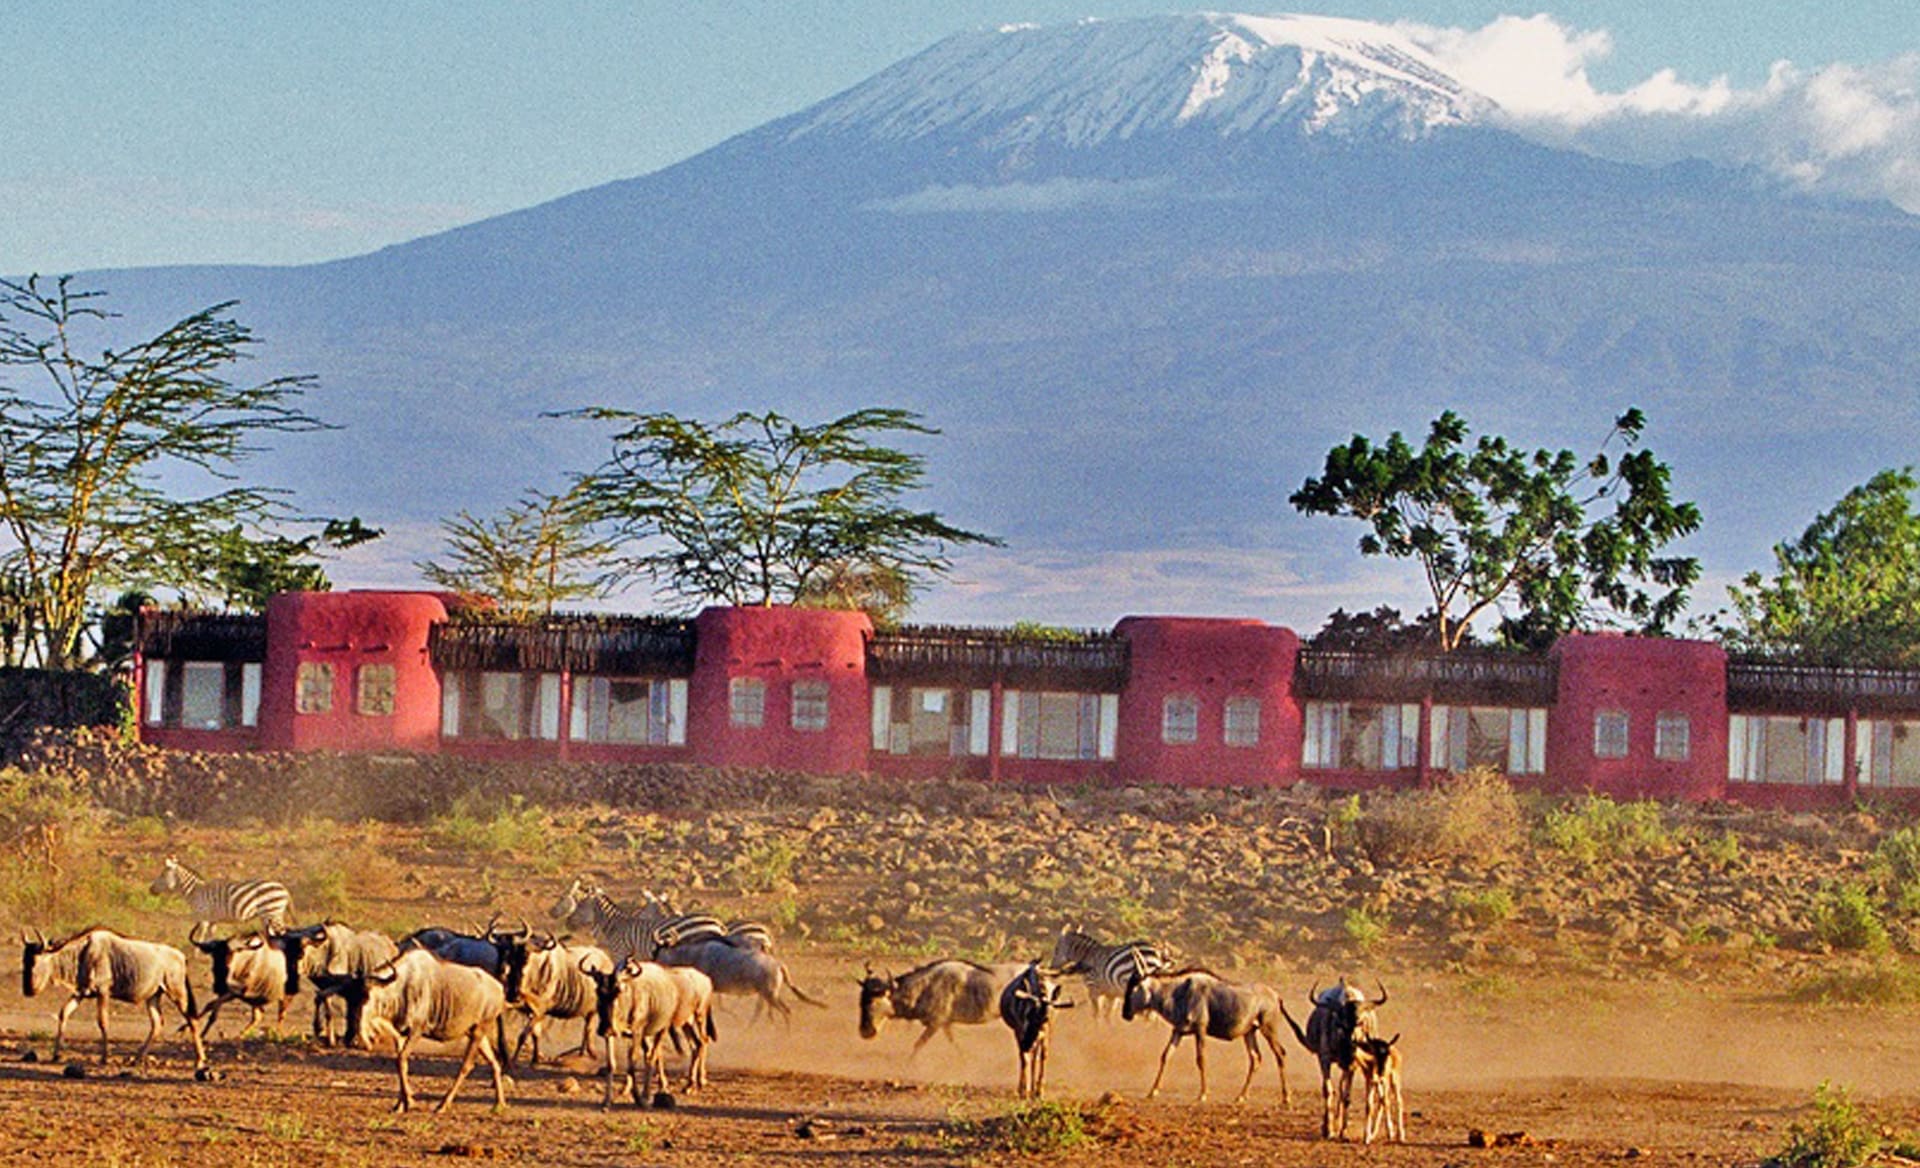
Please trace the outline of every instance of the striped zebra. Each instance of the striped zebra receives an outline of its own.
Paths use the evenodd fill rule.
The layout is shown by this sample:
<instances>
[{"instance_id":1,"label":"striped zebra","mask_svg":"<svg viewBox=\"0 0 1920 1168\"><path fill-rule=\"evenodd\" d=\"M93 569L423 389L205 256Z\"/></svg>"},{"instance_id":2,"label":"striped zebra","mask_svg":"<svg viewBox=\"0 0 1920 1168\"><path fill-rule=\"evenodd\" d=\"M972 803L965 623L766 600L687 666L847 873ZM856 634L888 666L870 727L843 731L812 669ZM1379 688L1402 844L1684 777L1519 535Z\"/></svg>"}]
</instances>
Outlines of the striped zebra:
<instances>
[{"instance_id":1,"label":"striped zebra","mask_svg":"<svg viewBox=\"0 0 1920 1168\"><path fill-rule=\"evenodd\" d=\"M154 895L177 894L185 899L198 924L233 922L253 924L262 930L276 932L285 929L289 920L291 897L285 885L276 881L261 879L237 880L208 880L172 856L168 856L160 874L149 888Z\"/></svg>"},{"instance_id":2,"label":"striped zebra","mask_svg":"<svg viewBox=\"0 0 1920 1168\"><path fill-rule=\"evenodd\" d=\"M1062 927L1047 965L1061 973L1079 972L1084 979L1097 1019L1110 1017L1124 998L1129 984L1134 980L1165 969L1169 963L1166 952L1159 946L1144 939L1109 945L1070 924Z\"/></svg>"},{"instance_id":3,"label":"striped zebra","mask_svg":"<svg viewBox=\"0 0 1920 1168\"><path fill-rule=\"evenodd\" d=\"M601 946L620 960L631 954L651 961L663 950L710 940L720 940L739 948L771 952L773 939L765 926L749 921L725 922L709 913L678 911L669 900L646 892L644 905L634 906L621 905L595 884L577 877L551 910L551 916L571 927L587 929Z\"/></svg>"}]
</instances>

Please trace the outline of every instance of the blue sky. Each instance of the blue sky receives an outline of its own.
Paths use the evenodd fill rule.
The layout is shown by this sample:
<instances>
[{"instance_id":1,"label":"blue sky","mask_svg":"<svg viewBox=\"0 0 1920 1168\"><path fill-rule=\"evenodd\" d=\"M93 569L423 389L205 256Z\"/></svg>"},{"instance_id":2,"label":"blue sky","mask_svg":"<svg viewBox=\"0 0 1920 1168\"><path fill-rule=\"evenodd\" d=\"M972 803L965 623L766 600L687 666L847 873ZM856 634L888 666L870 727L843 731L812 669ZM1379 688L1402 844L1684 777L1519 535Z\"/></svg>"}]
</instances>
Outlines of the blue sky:
<instances>
[{"instance_id":1,"label":"blue sky","mask_svg":"<svg viewBox=\"0 0 1920 1168\"><path fill-rule=\"evenodd\" d=\"M348 255L658 168L836 92L951 33L1019 21L1051 23L1090 15L1114 18L1186 10L1165 0L877 0L565 4L446 3L317 5L98 3L46 4L0 0L0 50L13 100L0 135L0 272L194 262L302 262ZM1920 42L1920 2L1861 0L1842 5L1703 0L1668 6L1636 0L1561 0L1545 10L1584 82L1603 94L1624 94L1669 69L1680 86L1759 90L1785 59L1808 75L1839 63L1842 77L1893 75L1877 92L1908 96ZM1541 8L1475 0L1351 0L1311 11L1474 31L1504 15L1533 17ZM1522 43L1498 48L1519 65L1537 57Z\"/></svg>"}]
</instances>

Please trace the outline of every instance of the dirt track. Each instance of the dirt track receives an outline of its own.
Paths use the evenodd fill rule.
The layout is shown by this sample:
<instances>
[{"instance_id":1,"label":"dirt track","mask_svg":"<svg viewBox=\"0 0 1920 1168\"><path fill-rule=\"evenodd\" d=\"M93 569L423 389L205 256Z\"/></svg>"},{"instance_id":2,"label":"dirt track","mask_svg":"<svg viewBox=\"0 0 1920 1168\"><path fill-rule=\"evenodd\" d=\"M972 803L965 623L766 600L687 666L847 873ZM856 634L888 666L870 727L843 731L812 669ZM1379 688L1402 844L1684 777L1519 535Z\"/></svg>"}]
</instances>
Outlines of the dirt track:
<instances>
[{"instance_id":1,"label":"dirt track","mask_svg":"<svg viewBox=\"0 0 1920 1168\"><path fill-rule=\"evenodd\" d=\"M46 1058L45 1023L10 999L0 1063L0 1158L28 1160L84 1147L88 1164L295 1164L436 1163L472 1156L532 1163L805 1164L852 1159L873 1164L995 1163L1014 1158L971 1122L1005 1115L1011 1106L1012 1044L1000 1027L980 1028L907 1061L913 1030L900 1023L866 1044L855 1035L850 968L816 959L795 972L834 1003L829 1011L802 1010L790 1031L727 1005L711 1091L668 1110L599 1109L601 1086L588 1061L517 1074L506 1115L492 1116L484 1067L446 1115L389 1113L397 1090L390 1057L312 1050L303 1043L232 1042L237 1023L223 1023L213 1050L221 1081L193 1083L184 1045L169 1045L164 1062L138 1075L95 1068L89 1014L69 1034L69 1054L87 1059L87 1079L63 1081L60 1066L19 1061L27 1044ZM1473 1163L1637 1164L1754 1162L1776 1148L1822 1078L1850 1084L1883 1122L1908 1131L1920 1126L1920 1082L1911 1069L1906 1013L1803 1009L1666 992L1640 1000L1624 989L1495 1002L1449 999L1433 988L1406 984L1383 1011L1405 1035L1411 1143L1404 1147L1330 1146L1318 1141L1314 1069L1296 1048L1288 1053L1293 1107L1280 1109L1271 1064L1262 1067L1247 1106L1227 1105L1246 1071L1240 1047L1211 1044L1208 1061L1214 1103L1199 1106L1190 1044L1175 1053L1160 1100L1141 1100L1166 1034L1157 1023L1097 1023L1084 1011L1062 1017L1049 1095L1085 1106L1092 1140L1066 1156L1096 1162L1125 1146L1157 1163L1455 1165ZM416 1089L429 1104L444 1090L455 1063L432 1055L415 1061ZM1531 1146L1481 1152L1465 1146L1469 1130L1527 1133ZM121 1009L115 1026L117 1060L145 1028Z\"/></svg>"}]
</instances>

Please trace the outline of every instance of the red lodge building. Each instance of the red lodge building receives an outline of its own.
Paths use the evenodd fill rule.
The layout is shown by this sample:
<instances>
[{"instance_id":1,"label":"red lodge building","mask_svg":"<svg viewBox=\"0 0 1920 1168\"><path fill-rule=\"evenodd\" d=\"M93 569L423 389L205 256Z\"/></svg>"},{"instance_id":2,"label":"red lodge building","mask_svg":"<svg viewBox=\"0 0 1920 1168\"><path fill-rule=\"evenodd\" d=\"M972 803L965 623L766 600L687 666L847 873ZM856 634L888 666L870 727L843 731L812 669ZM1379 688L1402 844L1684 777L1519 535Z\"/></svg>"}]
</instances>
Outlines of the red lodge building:
<instances>
[{"instance_id":1,"label":"red lodge building","mask_svg":"<svg viewBox=\"0 0 1920 1168\"><path fill-rule=\"evenodd\" d=\"M1482 650L1391 655L1314 649L1286 628L1244 619L1131 616L1110 631L1039 637L1007 630L919 627L877 632L862 613L775 607L710 607L691 619L574 615L523 625L461 610L459 599L431 592L354 591L280 594L262 616L146 611L137 638L136 690L142 741L176 749L441 753L487 759L665 762L911 778L1241 786L1311 784L1342 789L1413 786L1468 767L1491 767L1525 788L1812 808L1879 796L1920 798L1920 672L1733 659L1716 643L1607 634L1565 635L1545 654Z\"/></svg>"}]
</instances>

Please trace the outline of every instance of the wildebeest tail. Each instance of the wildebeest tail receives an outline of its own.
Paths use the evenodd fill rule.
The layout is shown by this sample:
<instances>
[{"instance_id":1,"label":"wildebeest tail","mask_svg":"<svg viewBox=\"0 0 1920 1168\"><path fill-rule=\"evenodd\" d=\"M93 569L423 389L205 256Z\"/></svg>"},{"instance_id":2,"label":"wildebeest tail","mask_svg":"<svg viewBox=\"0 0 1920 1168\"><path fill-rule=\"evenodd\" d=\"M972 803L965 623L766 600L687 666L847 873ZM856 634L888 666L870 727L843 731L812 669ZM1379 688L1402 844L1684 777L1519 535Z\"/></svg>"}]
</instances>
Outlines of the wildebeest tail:
<instances>
[{"instance_id":1,"label":"wildebeest tail","mask_svg":"<svg viewBox=\"0 0 1920 1168\"><path fill-rule=\"evenodd\" d=\"M782 963L780 968L782 978L797 999L807 1004L820 1008L827 1008L827 1003L808 994L795 983L786 965Z\"/></svg>"},{"instance_id":2,"label":"wildebeest tail","mask_svg":"<svg viewBox=\"0 0 1920 1168\"><path fill-rule=\"evenodd\" d=\"M1309 1042L1302 1028L1285 1008L1284 999L1280 999L1279 1004L1281 1013L1294 1033L1302 1047L1312 1053L1316 1053L1314 1047Z\"/></svg>"}]
</instances>

